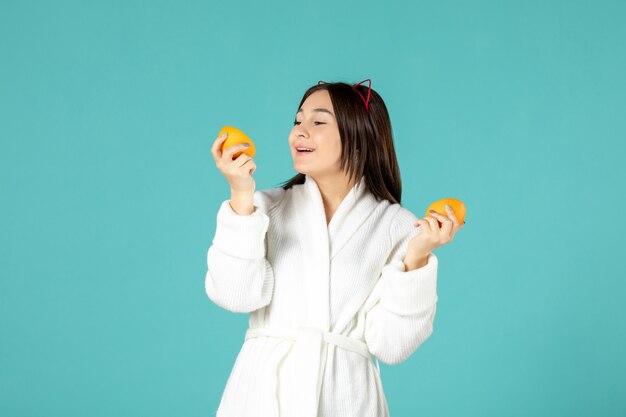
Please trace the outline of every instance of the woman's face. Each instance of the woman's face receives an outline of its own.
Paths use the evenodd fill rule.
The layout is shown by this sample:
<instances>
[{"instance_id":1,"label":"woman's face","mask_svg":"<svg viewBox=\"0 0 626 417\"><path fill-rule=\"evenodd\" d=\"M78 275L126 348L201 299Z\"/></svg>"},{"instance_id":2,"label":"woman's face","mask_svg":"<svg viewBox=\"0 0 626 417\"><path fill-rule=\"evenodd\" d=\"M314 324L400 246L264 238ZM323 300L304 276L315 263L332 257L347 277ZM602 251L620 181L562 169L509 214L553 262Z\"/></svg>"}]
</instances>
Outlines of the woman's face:
<instances>
[{"instance_id":1,"label":"woman's face","mask_svg":"<svg viewBox=\"0 0 626 417\"><path fill-rule=\"evenodd\" d=\"M340 174L341 142L338 126L328 90L318 90L309 96L296 114L293 128L289 136L289 143L295 170L300 173L320 178ZM297 151L301 147L312 149L314 151Z\"/></svg>"}]
</instances>

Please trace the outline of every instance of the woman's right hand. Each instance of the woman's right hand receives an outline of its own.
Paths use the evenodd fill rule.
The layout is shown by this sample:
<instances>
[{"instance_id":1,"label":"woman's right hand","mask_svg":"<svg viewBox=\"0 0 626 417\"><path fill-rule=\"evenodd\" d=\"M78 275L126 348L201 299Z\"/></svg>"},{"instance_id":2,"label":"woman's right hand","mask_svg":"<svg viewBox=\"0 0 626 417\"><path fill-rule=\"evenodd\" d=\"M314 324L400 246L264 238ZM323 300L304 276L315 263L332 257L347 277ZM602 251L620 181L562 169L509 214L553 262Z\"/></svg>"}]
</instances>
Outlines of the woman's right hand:
<instances>
[{"instance_id":1,"label":"woman's right hand","mask_svg":"<svg viewBox=\"0 0 626 417\"><path fill-rule=\"evenodd\" d=\"M232 192L253 194L256 186L252 173L256 170L256 165L251 156L243 153L234 160L232 158L234 153L248 149L244 144L239 144L228 147L222 152L221 148L223 143L226 139L228 133L225 133L216 139L212 147L211 151L218 169L225 177L230 185Z\"/></svg>"}]
</instances>

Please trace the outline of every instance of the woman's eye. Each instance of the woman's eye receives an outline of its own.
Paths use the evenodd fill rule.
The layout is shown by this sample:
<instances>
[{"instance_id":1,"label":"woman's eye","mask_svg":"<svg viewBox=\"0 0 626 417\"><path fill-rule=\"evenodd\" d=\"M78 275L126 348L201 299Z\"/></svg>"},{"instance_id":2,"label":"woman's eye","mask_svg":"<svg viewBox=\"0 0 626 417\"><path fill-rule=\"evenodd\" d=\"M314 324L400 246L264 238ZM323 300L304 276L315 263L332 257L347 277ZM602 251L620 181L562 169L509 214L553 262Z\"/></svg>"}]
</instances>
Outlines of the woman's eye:
<instances>
[{"instance_id":1,"label":"woman's eye","mask_svg":"<svg viewBox=\"0 0 626 417\"><path fill-rule=\"evenodd\" d=\"M292 124L297 125L301 123L302 122L294 121L294 123ZM323 122L316 122L318 121L314 122L316 124L326 124Z\"/></svg>"}]
</instances>

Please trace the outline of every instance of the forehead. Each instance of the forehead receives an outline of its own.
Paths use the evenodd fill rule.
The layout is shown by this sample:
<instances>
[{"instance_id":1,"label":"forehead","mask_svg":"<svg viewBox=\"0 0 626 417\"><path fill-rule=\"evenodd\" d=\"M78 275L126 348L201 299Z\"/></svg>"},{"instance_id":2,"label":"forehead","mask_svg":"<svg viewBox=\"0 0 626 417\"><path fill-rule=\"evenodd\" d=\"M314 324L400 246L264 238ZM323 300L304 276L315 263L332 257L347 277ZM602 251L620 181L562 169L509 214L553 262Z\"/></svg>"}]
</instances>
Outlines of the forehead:
<instances>
[{"instance_id":1,"label":"forehead","mask_svg":"<svg viewBox=\"0 0 626 417\"><path fill-rule=\"evenodd\" d=\"M324 113L329 114L334 117L334 111L330 97L328 91L324 90L320 90L311 94L302 104L300 108L297 113Z\"/></svg>"}]
</instances>

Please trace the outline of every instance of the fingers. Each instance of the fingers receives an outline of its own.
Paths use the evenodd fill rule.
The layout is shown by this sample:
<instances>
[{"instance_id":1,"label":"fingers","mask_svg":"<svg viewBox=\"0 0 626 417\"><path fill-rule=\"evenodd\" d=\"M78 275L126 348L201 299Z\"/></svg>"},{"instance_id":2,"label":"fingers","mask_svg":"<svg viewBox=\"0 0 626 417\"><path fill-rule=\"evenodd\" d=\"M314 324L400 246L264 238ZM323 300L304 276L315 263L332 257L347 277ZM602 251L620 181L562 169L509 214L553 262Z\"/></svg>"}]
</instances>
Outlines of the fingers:
<instances>
[{"instance_id":1,"label":"fingers","mask_svg":"<svg viewBox=\"0 0 626 417\"><path fill-rule=\"evenodd\" d=\"M440 229L439 230L439 226L437 222L437 218L433 217L433 213L428 213L431 215L428 215L424 218L430 225L432 231L438 233Z\"/></svg>"},{"instance_id":2,"label":"fingers","mask_svg":"<svg viewBox=\"0 0 626 417\"><path fill-rule=\"evenodd\" d=\"M445 207L448 214L448 217L452 220L454 227L455 234L465 223L465 221L461 224L456 216L456 215L453 210L450 206L446 204Z\"/></svg>"},{"instance_id":3,"label":"fingers","mask_svg":"<svg viewBox=\"0 0 626 417\"><path fill-rule=\"evenodd\" d=\"M242 166L243 167L245 166L248 170L248 175L250 175L255 172L256 168L256 165L252 158L251 158L245 162Z\"/></svg>"},{"instance_id":4,"label":"fingers","mask_svg":"<svg viewBox=\"0 0 626 417\"><path fill-rule=\"evenodd\" d=\"M248 154L243 153L236 158L232 161L232 162L235 167L241 167L253 158L248 155Z\"/></svg>"},{"instance_id":5,"label":"fingers","mask_svg":"<svg viewBox=\"0 0 626 417\"><path fill-rule=\"evenodd\" d=\"M253 159L248 155L243 153L235 159L231 161L232 164L231 168L233 173L239 176L245 177L251 175L256 169L256 165Z\"/></svg>"},{"instance_id":6,"label":"fingers","mask_svg":"<svg viewBox=\"0 0 626 417\"><path fill-rule=\"evenodd\" d=\"M243 144L240 144L236 145L230 146L224 150L222 156L222 160L227 160L225 161L233 160L233 156L235 153L244 151L249 148ZM242 155L244 155L243 152ZM237 165L240 166L242 165Z\"/></svg>"},{"instance_id":7,"label":"fingers","mask_svg":"<svg viewBox=\"0 0 626 417\"><path fill-rule=\"evenodd\" d=\"M424 232L429 233L431 233L432 232L431 225L425 218L421 218L416 221L415 226L422 226Z\"/></svg>"},{"instance_id":8,"label":"fingers","mask_svg":"<svg viewBox=\"0 0 626 417\"><path fill-rule=\"evenodd\" d=\"M216 138L211 149L211 153L219 170L228 178L241 177L249 177L256 169L256 165L251 156L243 152L249 147L242 143L228 147L222 151L222 147L227 137L227 133L224 134ZM234 154L240 152L242 153L235 158L233 158Z\"/></svg>"},{"instance_id":9,"label":"fingers","mask_svg":"<svg viewBox=\"0 0 626 417\"><path fill-rule=\"evenodd\" d=\"M233 155L238 152L244 151L249 148L245 144L241 144L230 146L222 151L222 146L227 137L227 132L218 137L217 137L212 146L211 151L216 163L220 160L226 161L233 160ZM241 161L237 166L241 166L245 161Z\"/></svg>"},{"instance_id":10,"label":"fingers","mask_svg":"<svg viewBox=\"0 0 626 417\"><path fill-rule=\"evenodd\" d=\"M451 207L447 204L445 204L445 208L447 213L448 213L448 217L452 222L455 227L459 225L459 222L454 212Z\"/></svg>"},{"instance_id":11,"label":"fingers","mask_svg":"<svg viewBox=\"0 0 626 417\"><path fill-rule=\"evenodd\" d=\"M454 236L453 229L454 223L446 216L440 214L436 212L431 211L429 214L434 217L442 223L441 230L442 234L446 237L452 238L453 234Z\"/></svg>"},{"instance_id":12,"label":"fingers","mask_svg":"<svg viewBox=\"0 0 626 417\"><path fill-rule=\"evenodd\" d=\"M227 137L227 133L224 133L215 140L213 144L211 149L211 153L213 157L216 162L222 157L221 147L223 143L226 139Z\"/></svg>"},{"instance_id":13,"label":"fingers","mask_svg":"<svg viewBox=\"0 0 626 417\"><path fill-rule=\"evenodd\" d=\"M250 156L246 154L242 154L238 159L245 155L242 165L238 168L241 172L243 175L245 172L245 176L250 176L256 169L256 165L254 161Z\"/></svg>"}]
</instances>

